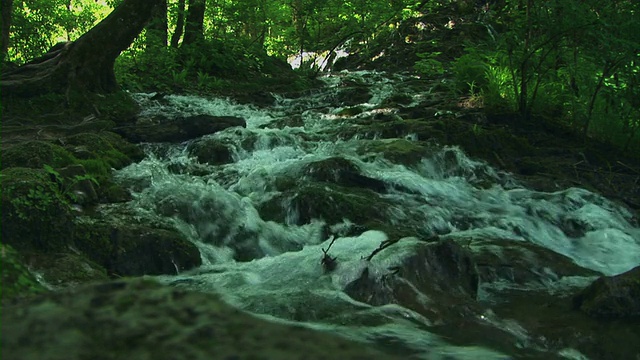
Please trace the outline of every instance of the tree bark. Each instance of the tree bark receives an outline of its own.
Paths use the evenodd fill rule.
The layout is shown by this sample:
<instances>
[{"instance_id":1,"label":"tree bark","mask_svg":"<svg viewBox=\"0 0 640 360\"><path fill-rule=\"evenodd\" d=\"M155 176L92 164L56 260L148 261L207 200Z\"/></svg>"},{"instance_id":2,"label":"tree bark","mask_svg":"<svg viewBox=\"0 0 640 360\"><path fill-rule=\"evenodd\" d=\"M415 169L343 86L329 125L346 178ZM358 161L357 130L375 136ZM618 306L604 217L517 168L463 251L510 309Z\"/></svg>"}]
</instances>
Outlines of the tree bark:
<instances>
[{"instance_id":1,"label":"tree bark","mask_svg":"<svg viewBox=\"0 0 640 360\"><path fill-rule=\"evenodd\" d=\"M188 10L184 36L182 45L189 45L198 42L204 38L203 31L204 25L203 27L205 8L205 0L189 0L189 6Z\"/></svg>"},{"instance_id":2,"label":"tree bark","mask_svg":"<svg viewBox=\"0 0 640 360\"><path fill-rule=\"evenodd\" d=\"M123 50L127 49L142 30L151 17L155 7L162 3L162 0L125 0L103 20L77 40L54 46L47 54L16 69L3 73L0 79L0 88L3 96L32 96L48 92L61 93L66 93L71 90L86 91L97 93L109 93L118 90L113 67L116 59Z\"/></svg>"},{"instance_id":3,"label":"tree bark","mask_svg":"<svg viewBox=\"0 0 640 360\"><path fill-rule=\"evenodd\" d=\"M155 7L151 20L146 29L146 39L147 47L163 47L167 46L168 38L168 30L167 7L167 0L160 0L160 5Z\"/></svg>"},{"instance_id":4,"label":"tree bark","mask_svg":"<svg viewBox=\"0 0 640 360\"><path fill-rule=\"evenodd\" d=\"M185 0L179 0L178 7L178 15L176 23L176 27L171 39L171 47L178 48L179 41L182 36L184 30L185 12Z\"/></svg>"},{"instance_id":5,"label":"tree bark","mask_svg":"<svg viewBox=\"0 0 640 360\"><path fill-rule=\"evenodd\" d=\"M2 22L1 29L1 55L3 61L6 56L8 50L10 39L10 29L11 25L13 4L13 0L1 0L0 6L1 18Z\"/></svg>"}]
</instances>

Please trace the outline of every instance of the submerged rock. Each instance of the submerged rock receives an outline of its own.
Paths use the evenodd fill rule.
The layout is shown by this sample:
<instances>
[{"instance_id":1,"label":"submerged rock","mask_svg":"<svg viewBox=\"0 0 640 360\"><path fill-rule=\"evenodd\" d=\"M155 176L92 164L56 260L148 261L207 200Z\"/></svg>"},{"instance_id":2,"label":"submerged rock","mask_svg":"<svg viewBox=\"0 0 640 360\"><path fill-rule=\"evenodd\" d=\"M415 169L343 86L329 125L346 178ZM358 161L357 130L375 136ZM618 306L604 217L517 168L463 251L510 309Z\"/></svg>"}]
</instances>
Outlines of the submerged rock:
<instances>
[{"instance_id":1,"label":"submerged rock","mask_svg":"<svg viewBox=\"0 0 640 360\"><path fill-rule=\"evenodd\" d=\"M166 359L327 359L390 359L394 357L347 340L301 327L272 323L247 314L226 304L213 295L192 292L161 286L153 282L140 280L104 283L41 296L27 303L4 308L1 329L2 359L147 359L151 358Z\"/></svg>"},{"instance_id":2,"label":"submerged rock","mask_svg":"<svg viewBox=\"0 0 640 360\"><path fill-rule=\"evenodd\" d=\"M609 319L620 318L636 318L640 317L640 265L633 269L621 274L610 277L602 277L598 279L589 286L578 293L573 299L574 307L579 309L592 317Z\"/></svg>"}]
</instances>

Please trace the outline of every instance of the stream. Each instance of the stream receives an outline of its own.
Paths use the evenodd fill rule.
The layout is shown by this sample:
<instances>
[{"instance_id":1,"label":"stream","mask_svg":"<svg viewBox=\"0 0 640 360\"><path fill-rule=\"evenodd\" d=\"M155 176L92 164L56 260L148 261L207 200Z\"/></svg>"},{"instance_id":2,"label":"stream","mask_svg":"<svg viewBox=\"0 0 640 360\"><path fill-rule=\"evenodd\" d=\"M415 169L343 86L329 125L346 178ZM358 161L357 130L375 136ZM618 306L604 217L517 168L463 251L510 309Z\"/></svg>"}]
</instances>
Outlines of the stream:
<instances>
[{"instance_id":1,"label":"stream","mask_svg":"<svg viewBox=\"0 0 640 360\"><path fill-rule=\"evenodd\" d=\"M471 157L455 146L438 145L410 132L394 138L372 131L359 131L358 124L397 116L397 105L388 100L400 92L406 98L405 107L420 107L438 94L414 85L422 80L408 75L365 72L340 72L324 78L325 87L293 98L278 97L273 106L263 108L235 103L229 99L171 95L158 99L152 94L134 94L143 109L140 117L197 115L236 116L246 120L246 128L235 127L180 144L143 143L147 158L116 172L116 179L133 191L133 199L128 205L142 216L155 217L173 225L198 246L204 263L200 268L179 274L153 277L164 283L192 290L218 293L232 305L272 321L297 324L371 344L376 347L411 359L503 359L530 353L548 353L558 358L585 359L575 348L555 348L519 321L495 314L503 289L568 294L591 283L599 274L617 275L640 264L640 231L628 210L597 194L576 187L546 193L527 189L516 177ZM425 291L422 273L407 274L407 260L435 240L448 241L473 254L499 254L508 264L510 244L529 248L532 263L539 268L535 281L516 281L508 276L498 276L492 281L480 281L477 291L466 290L454 279L465 280L465 272L438 280L439 289ZM387 156L390 149L406 143L418 143L423 151L418 158ZM556 262L534 264L537 258L553 259L566 258L569 267L586 270L568 274L554 267ZM214 158L214 150L229 156L215 164L201 160L206 154ZM483 341L483 333L499 333L500 340ZM475 330L454 335L466 324ZM326 251L330 262L320 263ZM390 246L376 253L383 243ZM201 159L194 155L198 148Z\"/></svg>"}]
</instances>

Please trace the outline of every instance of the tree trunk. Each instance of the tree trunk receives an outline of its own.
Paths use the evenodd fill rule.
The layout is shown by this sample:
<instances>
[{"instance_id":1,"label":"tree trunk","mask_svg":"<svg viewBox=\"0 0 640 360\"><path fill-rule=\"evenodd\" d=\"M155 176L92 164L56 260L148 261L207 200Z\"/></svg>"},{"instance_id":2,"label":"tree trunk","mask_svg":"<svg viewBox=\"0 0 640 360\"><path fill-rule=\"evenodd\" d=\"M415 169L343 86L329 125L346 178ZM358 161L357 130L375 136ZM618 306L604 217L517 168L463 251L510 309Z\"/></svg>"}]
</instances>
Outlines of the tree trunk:
<instances>
[{"instance_id":1,"label":"tree trunk","mask_svg":"<svg viewBox=\"0 0 640 360\"><path fill-rule=\"evenodd\" d=\"M8 50L10 38L10 31L12 15L13 4L13 0L1 0L1 19L2 23L1 28L1 52L2 60L4 61Z\"/></svg>"},{"instance_id":2,"label":"tree trunk","mask_svg":"<svg viewBox=\"0 0 640 360\"><path fill-rule=\"evenodd\" d=\"M175 30L172 36L171 41L171 47L177 48L180 39L184 30L185 7L185 0L179 0L178 7L178 15Z\"/></svg>"},{"instance_id":3,"label":"tree trunk","mask_svg":"<svg viewBox=\"0 0 640 360\"><path fill-rule=\"evenodd\" d=\"M151 20L146 29L146 41L147 47L163 47L167 46L168 38L168 30L167 7L167 0L160 0L160 5L155 7Z\"/></svg>"},{"instance_id":4,"label":"tree trunk","mask_svg":"<svg viewBox=\"0 0 640 360\"><path fill-rule=\"evenodd\" d=\"M204 20L205 4L205 0L189 0L189 6L188 10L184 36L182 45L189 45L197 42L203 39L203 24Z\"/></svg>"},{"instance_id":5,"label":"tree trunk","mask_svg":"<svg viewBox=\"0 0 640 360\"><path fill-rule=\"evenodd\" d=\"M16 69L3 73L0 79L0 88L3 96L32 96L48 92L65 93L71 90L86 91L97 93L108 93L118 90L113 67L116 59L122 51L128 48L150 19L156 6L161 4L162 0L124 0L111 14L89 31L75 41L56 45L47 54Z\"/></svg>"}]
</instances>

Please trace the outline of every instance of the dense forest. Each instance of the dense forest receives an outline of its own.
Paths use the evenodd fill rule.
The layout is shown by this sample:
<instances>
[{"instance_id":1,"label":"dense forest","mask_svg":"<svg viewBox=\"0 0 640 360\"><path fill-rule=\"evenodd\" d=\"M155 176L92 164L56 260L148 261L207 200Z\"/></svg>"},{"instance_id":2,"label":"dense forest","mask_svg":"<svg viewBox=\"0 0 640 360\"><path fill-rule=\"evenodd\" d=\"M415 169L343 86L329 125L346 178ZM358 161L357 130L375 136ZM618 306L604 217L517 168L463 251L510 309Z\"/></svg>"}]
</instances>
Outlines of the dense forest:
<instances>
[{"instance_id":1,"label":"dense forest","mask_svg":"<svg viewBox=\"0 0 640 360\"><path fill-rule=\"evenodd\" d=\"M626 0L1 0L1 227L0 348L3 359L139 359L326 359L508 359L638 359L640 298L640 1Z\"/></svg>"},{"instance_id":2,"label":"dense forest","mask_svg":"<svg viewBox=\"0 0 640 360\"><path fill-rule=\"evenodd\" d=\"M300 76L295 86L303 87L320 72L347 66L364 68L386 57L397 57L380 67L409 71L427 75L446 74L455 80L454 92L470 98L491 113L512 113L528 119L545 117L564 124L587 137L603 139L626 151L637 148L640 128L639 51L640 37L639 4L634 1L518 1L422 0L363 1L259 0L242 1L164 0L144 3L143 7L154 8L152 15L130 14L148 25L129 47L125 45L115 64L115 76L124 88L133 91L187 91L204 92L239 87L240 83L257 82L266 86L282 83L283 61L294 63ZM111 12L120 1L62 0L6 1L2 2L2 54L5 64L3 72L42 57L65 42L75 41Z\"/></svg>"}]
</instances>

